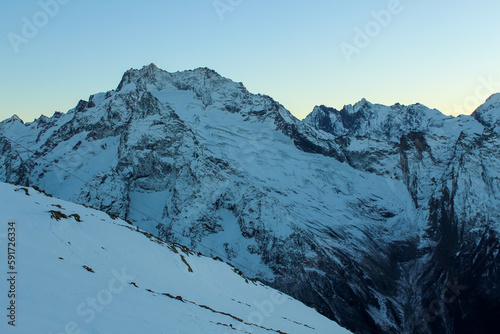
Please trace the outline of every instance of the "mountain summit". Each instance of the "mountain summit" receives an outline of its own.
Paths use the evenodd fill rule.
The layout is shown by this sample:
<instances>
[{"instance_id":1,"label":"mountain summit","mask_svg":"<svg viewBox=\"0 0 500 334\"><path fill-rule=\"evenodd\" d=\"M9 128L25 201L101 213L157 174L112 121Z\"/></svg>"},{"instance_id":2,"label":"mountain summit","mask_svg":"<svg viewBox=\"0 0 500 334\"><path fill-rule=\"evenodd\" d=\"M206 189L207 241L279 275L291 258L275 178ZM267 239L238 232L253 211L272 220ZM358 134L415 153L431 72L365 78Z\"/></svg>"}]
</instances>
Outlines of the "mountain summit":
<instances>
[{"instance_id":1,"label":"mountain summit","mask_svg":"<svg viewBox=\"0 0 500 334\"><path fill-rule=\"evenodd\" d=\"M170 73L150 65L138 70L126 71L116 90L93 95L66 113L28 123L3 121L0 125L0 180L29 186L35 185L57 197L109 212L167 241L183 244L206 255L221 257L244 273L294 297L357 333L383 332L388 333L487 333L497 328L495 315L500 315L500 263L498 256L500 241L500 155L497 96L492 97L471 116L450 117L420 104L385 106L363 100L339 110L320 105L302 122L269 96L251 94L242 84L231 81L206 68Z\"/></svg>"},{"instance_id":2,"label":"mountain summit","mask_svg":"<svg viewBox=\"0 0 500 334\"><path fill-rule=\"evenodd\" d=\"M485 126L499 133L500 133L500 93L497 93L488 98L485 103L476 110L472 115L473 117Z\"/></svg>"}]
</instances>

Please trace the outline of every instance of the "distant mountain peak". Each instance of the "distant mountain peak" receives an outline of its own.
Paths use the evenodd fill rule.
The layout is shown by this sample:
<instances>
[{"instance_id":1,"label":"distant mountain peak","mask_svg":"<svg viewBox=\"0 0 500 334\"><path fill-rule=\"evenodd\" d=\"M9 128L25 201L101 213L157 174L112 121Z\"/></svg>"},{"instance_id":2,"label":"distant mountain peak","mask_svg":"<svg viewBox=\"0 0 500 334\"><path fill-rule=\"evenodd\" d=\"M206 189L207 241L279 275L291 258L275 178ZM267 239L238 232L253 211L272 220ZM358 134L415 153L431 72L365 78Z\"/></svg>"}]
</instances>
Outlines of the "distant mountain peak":
<instances>
[{"instance_id":1,"label":"distant mountain peak","mask_svg":"<svg viewBox=\"0 0 500 334\"><path fill-rule=\"evenodd\" d=\"M148 65L143 66L143 69L146 69L159 70L159 69L156 64L152 63L151 63Z\"/></svg>"},{"instance_id":2,"label":"distant mountain peak","mask_svg":"<svg viewBox=\"0 0 500 334\"><path fill-rule=\"evenodd\" d=\"M363 109L369 109L369 108L374 105L366 99L364 98L361 99L361 100L357 102L353 105L352 104L346 105L343 107L343 111L344 110L350 114L354 114L358 112Z\"/></svg>"},{"instance_id":3,"label":"distant mountain peak","mask_svg":"<svg viewBox=\"0 0 500 334\"><path fill-rule=\"evenodd\" d=\"M499 133L500 133L500 92L492 95L487 99L485 103L476 109L472 115L476 120L485 126Z\"/></svg>"},{"instance_id":4,"label":"distant mountain peak","mask_svg":"<svg viewBox=\"0 0 500 334\"><path fill-rule=\"evenodd\" d=\"M199 73L205 75L213 76L218 77L222 77L219 73L214 70L207 67L199 67L192 70L195 73Z\"/></svg>"},{"instance_id":5,"label":"distant mountain peak","mask_svg":"<svg viewBox=\"0 0 500 334\"><path fill-rule=\"evenodd\" d=\"M212 69L205 67L201 67L189 70L173 72L169 72L158 67L153 63L138 69L131 69L125 72L116 90L118 93L127 85L133 83L138 88L142 90L147 90L149 85L153 85L160 90L169 85L174 86L179 89L184 90L198 89L207 86L211 91L216 86L222 84L235 85L243 87L242 83L237 83L229 79L222 76Z\"/></svg>"},{"instance_id":6,"label":"distant mountain peak","mask_svg":"<svg viewBox=\"0 0 500 334\"><path fill-rule=\"evenodd\" d=\"M164 74L169 74L168 72L160 69L155 64L151 63L151 64L144 66L140 69L135 69L131 68L124 73L120 82L116 90L121 91L125 85L132 83L138 84L139 82L150 83L155 83L159 75Z\"/></svg>"},{"instance_id":7,"label":"distant mountain peak","mask_svg":"<svg viewBox=\"0 0 500 334\"><path fill-rule=\"evenodd\" d=\"M355 104L355 106L358 105L372 105L372 103L365 98L362 98L360 101Z\"/></svg>"},{"instance_id":8,"label":"distant mountain peak","mask_svg":"<svg viewBox=\"0 0 500 334\"><path fill-rule=\"evenodd\" d=\"M500 102L500 93L494 93L496 94L492 94L486 101L487 102Z\"/></svg>"},{"instance_id":9,"label":"distant mountain peak","mask_svg":"<svg viewBox=\"0 0 500 334\"><path fill-rule=\"evenodd\" d=\"M14 115L4 121L6 123L13 123L17 121L20 121L23 125L24 123L24 122L21 118L16 115L18 114L14 114Z\"/></svg>"},{"instance_id":10,"label":"distant mountain peak","mask_svg":"<svg viewBox=\"0 0 500 334\"><path fill-rule=\"evenodd\" d=\"M435 109L431 109L422 104L403 105L399 103L389 106L378 104L374 104L363 98L358 103L346 105L340 110L322 105L316 107L311 114L306 117L304 121L316 128L337 136L347 135L376 137L390 140L394 142L399 142L401 136L410 132L425 132L454 137L462 131L475 132L482 132L481 125L470 116L460 119L447 116Z\"/></svg>"}]
</instances>

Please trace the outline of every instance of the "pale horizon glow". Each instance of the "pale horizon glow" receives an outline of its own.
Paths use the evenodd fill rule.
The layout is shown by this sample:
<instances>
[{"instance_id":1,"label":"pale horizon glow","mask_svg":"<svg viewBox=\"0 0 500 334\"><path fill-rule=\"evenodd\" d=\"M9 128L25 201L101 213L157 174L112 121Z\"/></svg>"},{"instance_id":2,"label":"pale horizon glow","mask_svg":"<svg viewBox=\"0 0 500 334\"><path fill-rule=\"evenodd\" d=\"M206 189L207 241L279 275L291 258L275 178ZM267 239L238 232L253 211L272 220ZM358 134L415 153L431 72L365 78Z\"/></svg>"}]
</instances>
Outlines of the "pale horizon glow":
<instances>
[{"instance_id":1,"label":"pale horizon glow","mask_svg":"<svg viewBox=\"0 0 500 334\"><path fill-rule=\"evenodd\" d=\"M91 94L115 89L125 71L152 63L169 72L208 67L225 77L244 84L250 92L269 95L302 120L317 104L338 108L365 98L371 102L390 105L421 103L449 115L470 114L489 96L500 91L500 48L498 41L500 2L493 0L466 1L394 0L376 0L365 3L343 1L253 0L220 0L124 1L31 0L20 2L2 2L0 14L0 121L16 114L27 123L42 114L50 116L56 111L66 112ZM40 27L30 36L23 36L23 25L37 19ZM346 57L345 48L347 44L358 49ZM13 34L25 39L16 46L12 42ZM59 8L49 7L44 12L43 4L53 4L60 1ZM364 40L360 37L358 28L365 33ZM355 44L356 38L363 41L365 45ZM214 4L226 4L217 10ZM391 13L388 18L380 13Z\"/></svg>"}]
</instances>

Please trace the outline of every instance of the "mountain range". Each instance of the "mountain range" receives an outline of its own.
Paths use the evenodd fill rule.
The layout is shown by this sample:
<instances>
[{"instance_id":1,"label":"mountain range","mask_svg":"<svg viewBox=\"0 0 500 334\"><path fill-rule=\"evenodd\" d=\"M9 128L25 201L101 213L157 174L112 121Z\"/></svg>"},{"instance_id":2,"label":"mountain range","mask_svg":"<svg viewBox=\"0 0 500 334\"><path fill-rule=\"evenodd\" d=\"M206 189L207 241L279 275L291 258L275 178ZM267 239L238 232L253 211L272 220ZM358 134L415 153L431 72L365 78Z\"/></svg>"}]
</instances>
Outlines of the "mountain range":
<instances>
[{"instance_id":1,"label":"mountain range","mask_svg":"<svg viewBox=\"0 0 500 334\"><path fill-rule=\"evenodd\" d=\"M500 93L492 96L470 116L450 117L420 104L383 106L363 100L340 110L318 105L303 121L296 118L287 109L269 96L250 93L242 83L233 82L206 68L170 73L151 65L126 71L116 89L90 96L68 112L41 117L27 124L15 116L0 123L0 180L26 186L35 186L61 199L85 205L131 222L138 228L167 242L185 245L196 252L225 260L246 275L293 297L356 333L489 333L498 326L496 316L500 316L500 235Z\"/></svg>"}]
</instances>

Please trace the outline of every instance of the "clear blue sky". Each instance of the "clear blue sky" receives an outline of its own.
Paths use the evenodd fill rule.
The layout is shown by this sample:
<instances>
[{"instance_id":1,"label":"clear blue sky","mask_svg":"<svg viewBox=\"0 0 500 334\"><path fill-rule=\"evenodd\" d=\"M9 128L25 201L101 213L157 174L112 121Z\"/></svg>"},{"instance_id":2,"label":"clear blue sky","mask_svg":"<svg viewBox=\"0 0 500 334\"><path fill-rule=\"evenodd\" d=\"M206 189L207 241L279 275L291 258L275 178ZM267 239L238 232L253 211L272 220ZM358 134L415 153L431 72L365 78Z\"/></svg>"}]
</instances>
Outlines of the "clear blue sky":
<instances>
[{"instance_id":1,"label":"clear blue sky","mask_svg":"<svg viewBox=\"0 0 500 334\"><path fill-rule=\"evenodd\" d=\"M388 104L420 102L448 114L469 113L491 93L500 91L500 0L455 1L407 0L307 0L165 0L141 1L119 0L59 0L68 3L59 6L57 13L44 14L40 1L18 1L0 0L0 120L17 114L27 122L42 114L50 116L55 110L66 111L91 94L116 88L123 73L130 68L139 68L152 62L169 72L206 66L233 80L243 82L251 92L268 94L280 102L299 118L305 117L315 105L322 104L338 108L357 101L364 97L372 102ZM372 12L393 10L390 19L385 15L378 24ZM357 49L357 53L350 53L350 63L345 56L346 44ZM36 33L26 27L27 23L40 25ZM369 31L368 41L358 36L360 31ZM41 0L48 3L58 0Z\"/></svg>"}]
</instances>

